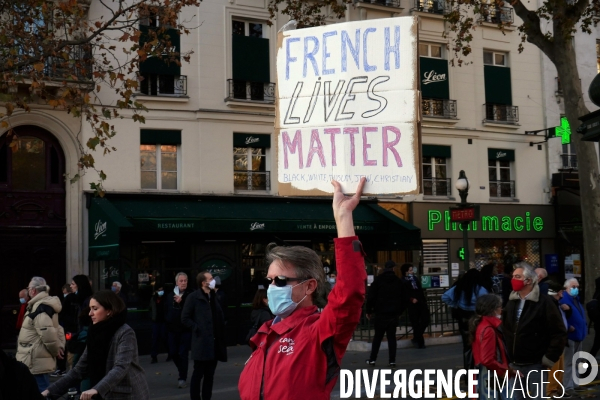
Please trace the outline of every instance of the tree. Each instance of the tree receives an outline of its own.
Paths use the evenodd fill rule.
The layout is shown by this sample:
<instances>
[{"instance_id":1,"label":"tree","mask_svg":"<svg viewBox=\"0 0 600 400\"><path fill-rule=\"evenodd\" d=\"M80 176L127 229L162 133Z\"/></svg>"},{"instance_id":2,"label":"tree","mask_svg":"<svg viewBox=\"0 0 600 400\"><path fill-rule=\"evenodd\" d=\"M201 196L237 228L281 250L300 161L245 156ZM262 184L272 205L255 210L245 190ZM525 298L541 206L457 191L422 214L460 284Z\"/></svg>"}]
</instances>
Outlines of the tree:
<instances>
[{"instance_id":1,"label":"tree","mask_svg":"<svg viewBox=\"0 0 600 400\"><path fill-rule=\"evenodd\" d=\"M117 133L110 123L111 119L128 117L143 124L145 107L133 97L143 79L138 71L141 64L152 58L168 64L189 61L191 51L182 53L173 47L174 36L190 32L178 18L185 6L199 6L200 0L120 0L91 2L91 0L23 0L16 2L9 0L0 0L0 70L0 99L4 104L5 112L0 114L2 128L8 130L9 139L15 137L10 118L16 110L30 111L34 105L46 105L84 119L91 127L92 135L84 144L78 134L80 153L78 165L81 174L91 169L96 171L99 179L90 186L103 196L102 182L107 178L104 172L95 168L94 151L100 146L105 154L116 150L107 141ZM116 91L118 99L114 104L103 104L99 93L103 88ZM95 11L90 19L90 7ZM70 180L79 179L79 173Z\"/></svg>"}]
</instances>

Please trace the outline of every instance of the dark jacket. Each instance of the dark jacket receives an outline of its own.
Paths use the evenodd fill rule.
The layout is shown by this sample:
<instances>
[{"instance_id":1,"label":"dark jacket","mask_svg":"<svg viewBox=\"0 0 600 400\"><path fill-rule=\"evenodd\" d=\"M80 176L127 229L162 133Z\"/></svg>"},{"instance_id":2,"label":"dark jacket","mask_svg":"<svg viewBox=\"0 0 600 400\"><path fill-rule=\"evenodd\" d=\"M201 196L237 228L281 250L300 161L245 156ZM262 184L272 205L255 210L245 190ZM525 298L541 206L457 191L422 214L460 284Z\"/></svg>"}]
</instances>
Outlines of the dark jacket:
<instances>
[{"instance_id":1,"label":"dark jacket","mask_svg":"<svg viewBox=\"0 0 600 400\"><path fill-rule=\"evenodd\" d=\"M40 393L35 379L27 367L22 363L17 361L13 358L8 357L4 352L0 350L0 400L44 400Z\"/></svg>"},{"instance_id":2,"label":"dark jacket","mask_svg":"<svg viewBox=\"0 0 600 400\"><path fill-rule=\"evenodd\" d=\"M258 309L254 309L251 313L251 320L252 326L256 326L257 330L266 322L271 320L275 317L271 313L269 307L265 307Z\"/></svg>"},{"instance_id":3,"label":"dark jacket","mask_svg":"<svg viewBox=\"0 0 600 400\"><path fill-rule=\"evenodd\" d=\"M59 297L61 302L62 308L59 314L59 322L61 326L63 326L65 332L77 333L78 329L78 312L79 308L77 302L77 298L74 293L70 293L65 297Z\"/></svg>"},{"instance_id":4,"label":"dark jacket","mask_svg":"<svg viewBox=\"0 0 600 400\"><path fill-rule=\"evenodd\" d=\"M210 291L210 302L209 298L202 289L198 289L190 295L186 301L181 318L183 325L192 331L191 358L198 361L216 360L221 361L227 361L227 355L225 339L225 331L224 316L214 291Z\"/></svg>"},{"instance_id":5,"label":"dark jacket","mask_svg":"<svg viewBox=\"0 0 600 400\"><path fill-rule=\"evenodd\" d=\"M520 298L517 292L512 292L502 315L502 325L510 362L517 364L542 364L551 366L560 358L566 343L567 333L559 311L548 295L540 295L539 288L536 284L526 300L518 323L516 317L520 302Z\"/></svg>"},{"instance_id":6,"label":"dark jacket","mask_svg":"<svg viewBox=\"0 0 600 400\"><path fill-rule=\"evenodd\" d=\"M174 301L174 297L175 293L173 291L164 295L165 299L166 314L165 317L168 332L178 332L189 331L189 329L183 325L181 319L181 315L188 297L193 293L189 288L184 291L182 297L182 301L178 303Z\"/></svg>"},{"instance_id":7,"label":"dark jacket","mask_svg":"<svg viewBox=\"0 0 600 400\"><path fill-rule=\"evenodd\" d=\"M136 335L132 328L125 324L115 332L112 339L106 364L106 376L92 388L97 390L104 400L119 400L123 399L134 400L148 400L150 396L145 374L139 363ZM88 367L87 348L75 366L63 377L52 384L48 389L52 396L65 394L70 387L76 386L85 376Z\"/></svg>"},{"instance_id":8,"label":"dark jacket","mask_svg":"<svg viewBox=\"0 0 600 400\"><path fill-rule=\"evenodd\" d=\"M417 277L413 276L411 281L408 277L401 278L402 286L402 292L403 302L406 307L411 307L414 305L419 306L423 306L427 304L424 292L421 286L420 281ZM417 304L412 302L413 298L417 300ZM416 289L412 284L413 280L416 285Z\"/></svg>"},{"instance_id":9,"label":"dark jacket","mask_svg":"<svg viewBox=\"0 0 600 400\"><path fill-rule=\"evenodd\" d=\"M401 280L396 275L392 269L385 269L382 273L375 278L368 291L366 302L366 313L381 316L399 316L403 311L402 284Z\"/></svg>"},{"instance_id":10,"label":"dark jacket","mask_svg":"<svg viewBox=\"0 0 600 400\"><path fill-rule=\"evenodd\" d=\"M166 302L165 295L159 296L155 292L150 301L149 307L151 314L152 321L158 323L164 323L166 315L166 305L165 307Z\"/></svg>"},{"instance_id":11,"label":"dark jacket","mask_svg":"<svg viewBox=\"0 0 600 400\"><path fill-rule=\"evenodd\" d=\"M576 297L572 297L566 290L563 296L559 303L569 305L571 313L567 314L567 321L569 326L572 326L576 329L572 332L568 332L568 339L574 341L580 342L584 340L588 332L586 318L586 314L584 308Z\"/></svg>"}]
</instances>

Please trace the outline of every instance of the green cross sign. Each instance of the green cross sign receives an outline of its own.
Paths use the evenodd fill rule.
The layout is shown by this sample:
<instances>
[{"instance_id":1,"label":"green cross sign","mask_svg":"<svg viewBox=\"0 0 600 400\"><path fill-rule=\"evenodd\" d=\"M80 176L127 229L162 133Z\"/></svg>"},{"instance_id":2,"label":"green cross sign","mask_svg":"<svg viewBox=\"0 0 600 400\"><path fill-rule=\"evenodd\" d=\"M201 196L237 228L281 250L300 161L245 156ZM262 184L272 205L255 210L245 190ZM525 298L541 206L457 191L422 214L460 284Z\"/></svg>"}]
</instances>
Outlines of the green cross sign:
<instances>
[{"instance_id":1,"label":"green cross sign","mask_svg":"<svg viewBox=\"0 0 600 400\"><path fill-rule=\"evenodd\" d=\"M561 117L560 122L560 126L555 127L555 133L557 137L561 137L561 143L564 144L568 144L572 141L570 140L571 132L570 125L566 117Z\"/></svg>"},{"instance_id":2,"label":"green cross sign","mask_svg":"<svg viewBox=\"0 0 600 400\"><path fill-rule=\"evenodd\" d=\"M466 248L462 247L457 251L457 255L460 260L463 261L465 260L465 249Z\"/></svg>"}]
</instances>

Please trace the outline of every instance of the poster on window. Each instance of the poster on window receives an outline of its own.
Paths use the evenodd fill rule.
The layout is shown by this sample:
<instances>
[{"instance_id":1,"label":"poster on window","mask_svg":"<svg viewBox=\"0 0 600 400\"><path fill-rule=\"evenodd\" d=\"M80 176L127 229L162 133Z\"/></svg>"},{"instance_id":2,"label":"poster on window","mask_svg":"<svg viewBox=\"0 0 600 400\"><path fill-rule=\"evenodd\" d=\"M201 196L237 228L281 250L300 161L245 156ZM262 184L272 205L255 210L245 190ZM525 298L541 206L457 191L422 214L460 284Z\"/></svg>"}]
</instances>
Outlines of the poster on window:
<instances>
[{"instance_id":1,"label":"poster on window","mask_svg":"<svg viewBox=\"0 0 600 400\"><path fill-rule=\"evenodd\" d=\"M335 179L341 183L345 192L352 192L363 175L367 180L364 192L370 194L415 194L419 192L420 180L419 161L419 104L417 64L417 21L415 17L394 18L352 22L280 32L278 36L276 125L279 195L320 195L333 192L331 181Z\"/></svg>"}]
</instances>

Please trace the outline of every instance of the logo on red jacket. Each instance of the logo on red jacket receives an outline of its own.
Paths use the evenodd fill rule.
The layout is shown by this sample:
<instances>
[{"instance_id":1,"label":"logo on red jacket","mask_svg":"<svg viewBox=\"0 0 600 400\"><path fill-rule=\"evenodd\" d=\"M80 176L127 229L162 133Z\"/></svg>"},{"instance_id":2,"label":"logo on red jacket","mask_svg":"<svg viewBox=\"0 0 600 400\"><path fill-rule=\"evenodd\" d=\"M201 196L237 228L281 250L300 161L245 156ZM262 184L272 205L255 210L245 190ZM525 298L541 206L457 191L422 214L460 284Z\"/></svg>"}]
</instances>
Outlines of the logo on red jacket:
<instances>
[{"instance_id":1,"label":"logo on red jacket","mask_svg":"<svg viewBox=\"0 0 600 400\"><path fill-rule=\"evenodd\" d=\"M280 342L278 353L282 353L288 356L292 354L293 354L294 350L295 343L293 339L289 338L282 338L278 341Z\"/></svg>"}]
</instances>

